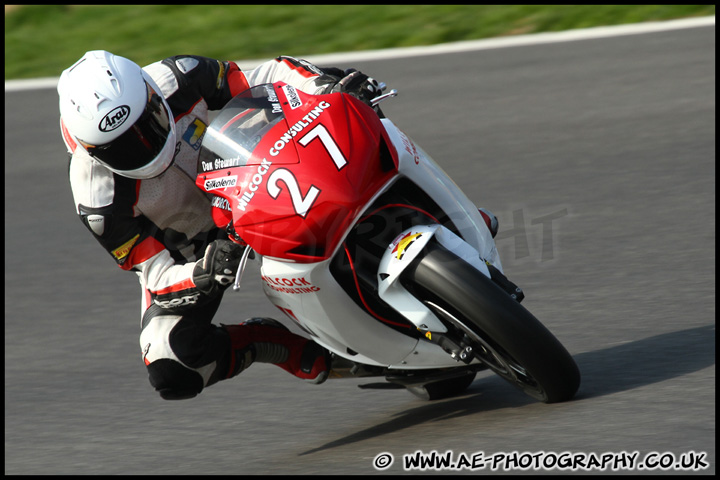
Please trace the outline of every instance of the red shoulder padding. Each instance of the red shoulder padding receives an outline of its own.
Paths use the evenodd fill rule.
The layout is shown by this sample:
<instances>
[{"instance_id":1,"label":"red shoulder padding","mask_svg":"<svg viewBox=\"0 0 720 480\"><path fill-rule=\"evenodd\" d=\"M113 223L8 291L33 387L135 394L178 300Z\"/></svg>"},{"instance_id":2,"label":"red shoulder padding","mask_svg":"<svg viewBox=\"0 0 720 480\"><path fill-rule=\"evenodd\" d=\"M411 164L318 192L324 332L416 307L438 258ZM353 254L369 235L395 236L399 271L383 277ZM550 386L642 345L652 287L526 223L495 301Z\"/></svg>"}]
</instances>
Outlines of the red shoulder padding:
<instances>
[{"instance_id":1,"label":"red shoulder padding","mask_svg":"<svg viewBox=\"0 0 720 480\"><path fill-rule=\"evenodd\" d=\"M249 85L245 76L243 72L239 69L238 65L234 62L230 61L228 70L226 77L230 92L233 97L239 93L249 88Z\"/></svg>"}]
</instances>

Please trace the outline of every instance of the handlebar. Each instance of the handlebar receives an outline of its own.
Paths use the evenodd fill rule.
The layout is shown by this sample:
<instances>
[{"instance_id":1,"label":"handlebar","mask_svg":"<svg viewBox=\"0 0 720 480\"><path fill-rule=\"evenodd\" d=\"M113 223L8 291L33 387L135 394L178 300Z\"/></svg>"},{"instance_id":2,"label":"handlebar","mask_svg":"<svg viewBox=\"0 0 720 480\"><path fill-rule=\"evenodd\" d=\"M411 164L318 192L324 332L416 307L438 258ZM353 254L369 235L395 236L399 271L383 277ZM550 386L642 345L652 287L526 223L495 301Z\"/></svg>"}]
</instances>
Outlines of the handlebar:
<instances>
[{"instance_id":1,"label":"handlebar","mask_svg":"<svg viewBox=\"0 0 720 480\"><path fill-rule=\"evenodd\" d=\"M398 91L395 89L393 89L387 93L374 98L371 101L371 106L374 107L380 103L381 102L389 98L394 97L398 95ZM384 84L381 84L381 90L384 90Z\"/></svg>"}]
</instances>

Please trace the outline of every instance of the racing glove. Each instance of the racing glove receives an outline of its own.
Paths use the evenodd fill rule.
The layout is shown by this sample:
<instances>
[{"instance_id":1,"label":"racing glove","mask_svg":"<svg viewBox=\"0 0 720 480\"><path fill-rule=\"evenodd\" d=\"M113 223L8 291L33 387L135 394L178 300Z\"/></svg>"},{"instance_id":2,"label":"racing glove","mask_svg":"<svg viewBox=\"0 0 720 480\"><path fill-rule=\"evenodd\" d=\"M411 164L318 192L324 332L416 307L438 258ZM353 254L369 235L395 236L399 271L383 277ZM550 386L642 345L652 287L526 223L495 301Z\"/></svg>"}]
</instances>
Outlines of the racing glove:
<instances>
[{"instance_id":1,"label":"racing glove","mask_svg":"<svg viewBox=\"0 0 720 480\"><path fill-rule=\"evenodd\" d=\"M231 241L222 239L214 241L207 247L203 258L197 261L193 271L193 281L199 291L206 295L213 296L227 289L234 281L244 249L245 248Z\"/></svg>"},{"instance_id":2,"label":"racing glove","mask_svg":"<svg viewBox=\"0 0 720 480\"><path fill-rule=\"evenodd\" d=\"M331 87L328 93L334 93L339 92L349 94L359 99L365 103L371 106L371 100L382 94L382 89L379 83L374 79L355 69L348 69L343 72L344 77Z\"/></svg>"}]
</instances>

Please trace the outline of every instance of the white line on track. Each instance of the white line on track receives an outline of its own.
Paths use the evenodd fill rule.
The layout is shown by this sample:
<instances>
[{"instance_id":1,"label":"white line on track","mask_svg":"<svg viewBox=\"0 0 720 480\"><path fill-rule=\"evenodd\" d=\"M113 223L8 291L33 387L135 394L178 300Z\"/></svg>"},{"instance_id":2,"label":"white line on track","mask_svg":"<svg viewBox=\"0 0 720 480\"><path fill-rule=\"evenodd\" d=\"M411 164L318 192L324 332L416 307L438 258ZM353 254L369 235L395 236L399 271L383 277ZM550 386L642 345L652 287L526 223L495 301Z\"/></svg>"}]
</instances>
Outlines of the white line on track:
<instances>
[{"instance_id":1,"label":"white line on track","mask_svg":"<svg viewBox=\"0 0 720 480\"><path fill-rule=\"evenodd\" d=\"M346 64L358 61L366 61L454 53L470 51L573 41L658 32L681 29L711 26L715 26L715 16L710 16L658 22L654 22L571 30L567 31L503 37L424 46L319 55L302 56L305 60L319 65ZM56 87L58 79L54 77L25 80L9 80L5 82L5 91L31 90ZM241 69L251 69L268 59L257 59L253 60L241 60L236 62Z\"/></svg>"}]
</instances>

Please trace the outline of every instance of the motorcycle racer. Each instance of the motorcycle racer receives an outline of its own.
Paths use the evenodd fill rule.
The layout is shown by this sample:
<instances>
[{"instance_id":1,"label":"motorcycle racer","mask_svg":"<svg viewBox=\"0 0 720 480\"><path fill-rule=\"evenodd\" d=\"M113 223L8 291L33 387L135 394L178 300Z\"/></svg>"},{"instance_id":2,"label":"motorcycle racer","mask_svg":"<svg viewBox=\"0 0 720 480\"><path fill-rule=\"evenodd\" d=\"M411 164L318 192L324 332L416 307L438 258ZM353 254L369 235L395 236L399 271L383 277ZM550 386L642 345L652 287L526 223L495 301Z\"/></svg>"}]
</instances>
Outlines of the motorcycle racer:
<instances>
[{"instance_id":1,"label":"motorcycle racer","mask_svg":"<svg viewBox=\"0 0 720 480\"><path fill-rule=\"evenodd\" d=\"M214 325L212 321L224 293L236 275L243 247L229 240L227 232L216 228L210 214L212 198L199 190L194 182L201 139L209 122L208 112L221 109L235 94L256 85L281 81L312 94L345 91L367 102L381 93L377 82L358 71L318 67L302 60L283 55L244 72L234 62L189 55L172 56L142 68L130 60L105 51L90 51L62 73L58 85L61 133L69 153L69 179L78 216L94 237L114 259L120 269L136 272L142 289L140 346L151 384L165 400L193 398L206 387L235 376L255 362L273 363L302 379L316 383L326 380L329 369L329 352L311 340L293 333L273 319L252 319L238 325Z\"/></svg>"}]
</instances>

